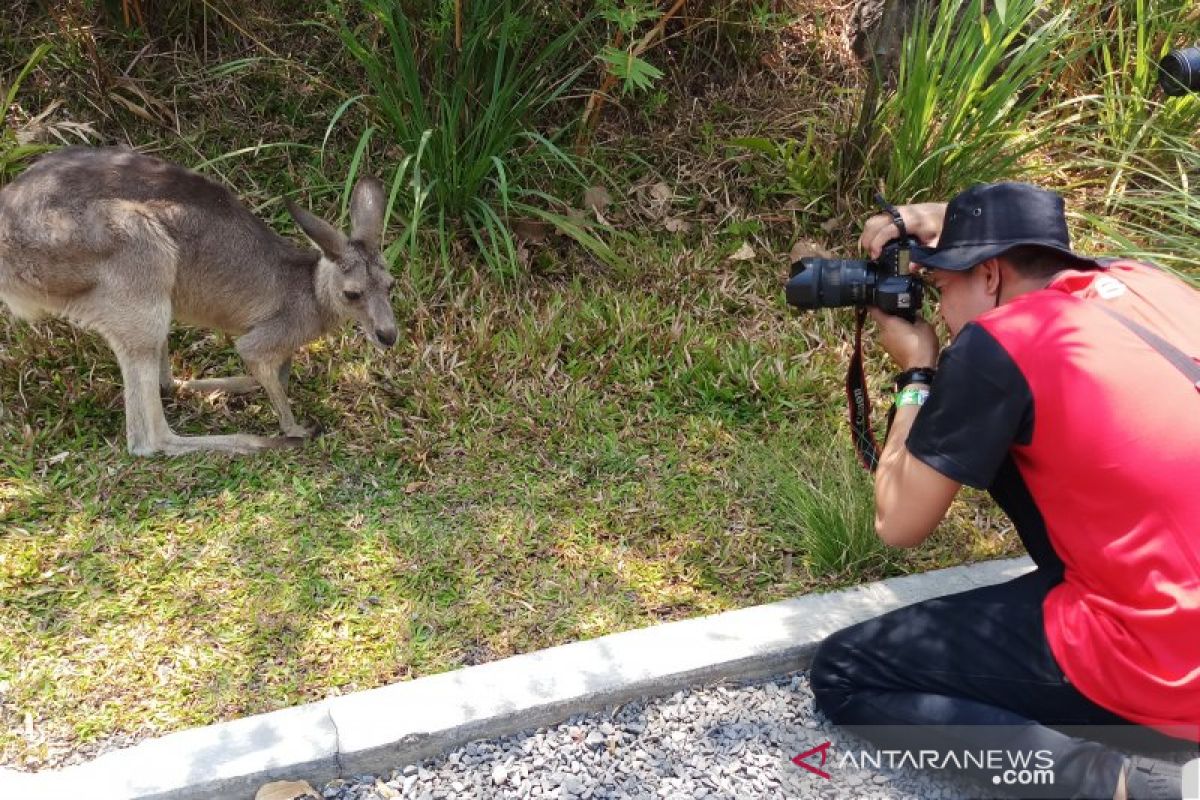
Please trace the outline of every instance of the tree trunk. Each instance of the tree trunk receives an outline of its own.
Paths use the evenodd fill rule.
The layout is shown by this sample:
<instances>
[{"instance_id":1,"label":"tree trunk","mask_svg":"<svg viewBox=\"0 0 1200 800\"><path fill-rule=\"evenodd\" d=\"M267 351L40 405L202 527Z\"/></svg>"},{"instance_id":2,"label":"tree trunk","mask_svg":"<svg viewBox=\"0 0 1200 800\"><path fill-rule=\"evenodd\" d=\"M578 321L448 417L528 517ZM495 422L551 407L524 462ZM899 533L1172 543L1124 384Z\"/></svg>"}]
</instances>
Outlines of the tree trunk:
<instances>
[{"instance_id":1,"label":"tree trunk","mask_svg":"<svg viewBox=\"0 0 1200 800\"><path fill-rule=\"evenodd\" d=\"M860 178L867 150L872 139L878 103L886 88L895 85L905 36L918 10L922 8L936 11L938 0L929 0L925 4L918 0L855 0L848 28L849 42L853 53L868 74L855 126L843 142L838 160L840 189L856 185ZM839 190L839 198L845 193Z\"/></svg>"},{"instance_id":2,"label":"tree trunk","mask_svg":"<svg viewBox=\"0 0 1200 800\"><path fill-rule=\"evenodd\" d=\"M937 0L930 0L924 3L919 0L857 0L852 11L848 33L852 51L861 64L871 72L871 79L879 85L890 85L896 78L905 35L918 11L923 10L929 14L936 14L938 7Z\"/></svg>"}]
</instances>

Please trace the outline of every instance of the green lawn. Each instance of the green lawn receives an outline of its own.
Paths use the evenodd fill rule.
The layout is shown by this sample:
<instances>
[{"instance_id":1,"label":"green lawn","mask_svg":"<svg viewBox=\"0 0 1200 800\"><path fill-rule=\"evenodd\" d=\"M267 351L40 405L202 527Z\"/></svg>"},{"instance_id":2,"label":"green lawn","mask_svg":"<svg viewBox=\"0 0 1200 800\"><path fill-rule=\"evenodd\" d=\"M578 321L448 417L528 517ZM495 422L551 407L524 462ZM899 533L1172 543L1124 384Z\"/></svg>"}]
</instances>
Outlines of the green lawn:
<instances>
[{"instance_id":1,"label":"green lawn","mask_svg":"<svg viewBox=\"0 0 1200 800\"><path fill-rule=\"evenodd\" d=\"M863 75L847 54L844 4L693 0L714 14L645 53L665 74L650 91L609 100L580 165L611 197L601 234L617 254L602 264L565 236L529 237L504 281L479 258L477 244L451 219L441 253L423 229L424 261L395 260L400 341L390 352L377 351L348 329L297 356L290 395L299 421L319 424L325 433L300 449L246 457L132 458L126 454L119 369L104 343L61 322L27 326L0 312L0 694L0 765L34 770L133 739L256 713L584 638L1019 551L1008 524L980 493L965 492L935 536L917 551L886 551L873 536L871 482L853 460L842 387L853 334L847 310L795 315L782 299L789 249L798 238L850 258L880 170L849 186L838 172L842 134L854 126ZM222 0L145 6L162 37L150 43L141 32L70 23L72 14L103 14L99 4L71 4L59 19L21 2L0 28L1 84L45 41L55 45L28 75L0 127L0 157L12 152L8 125L41 127L40 139L83 139L132 143L223 180L278 229L292 235L280 201L292 197L333 218L352 163L388 178L405 157L369 104L352 102L370 83L339 45L327 4L242 0L234 16ZM1135 43L1197 40L1200 20L1177 0L1155 5L1171 25L1131 24L1116 38L1108 3L1080 3L1070 67L1029 119L981 143L999 153L1034 126L1056 126L1047 146L1016 166L1070 196L1077 246L1151 255L1185 271L1197 258L1200 95L1161 108L1144 81L1152 53L1138 50L1136 69L1096 72L1131 60ZM167 417L180 433L277 432L276 418L262 394L233 399L189 395L167 400ZM213 333L175 330L172 368L181 379L242 372L230 341ZM913 135L937 143L948 115L979 121L969 102L992 82L971 80ZM543 119L545 132L570 132L600 75L591 73ZM583 209L583 191L564 173L523 178ZM867 362L880 425L891 364L869 345ZM876 162L893 146L887 126L918 118L898 104L869 144ZM966 148L953 161L957 181L971 168ZM966 77L990 74L996 64L966 64ZM920 162L938 167L940 155L916 149ZM613 31L593 27L598 52ZM1006 99L987 106L1003 118Z\"/></svg>"},{"instance_id":2,"label":"green lawn","mask_svg":"<svg viewBox=\"0 0 1200 800\"><path fill-rule=\"evenodd\" d=\"M0 599L6 624L0 632L0 682L4 713L0 745L7 763L35 767L75 744L204 724L656 622L721 611L890 574L1012 552L1012 538L977 534L972 500L933 545L911 554L885 553L870 536L870 484L853 463L840 400L846 315L829 312L792 319L779 296L779 259L725 263L714 249L646 241L626 274L533 278L517 289L480 285L460 302L417 308L395 350L381 354L353 334L316 344L297 362L293 394L299 417L318 420L327 432L301 449L251 457L131 458L124 451L119 372L101 341L61 324L0 323L0 464ZM262 395L234 400L189 396L167 402L168 417L184 432L272 431L275 418ZM221 338L187 332L172 337L175 372L184 377L234 371L237 359ZM850 519L848 539L819 547L841 519Z\"/></svg>"}]
</instances>

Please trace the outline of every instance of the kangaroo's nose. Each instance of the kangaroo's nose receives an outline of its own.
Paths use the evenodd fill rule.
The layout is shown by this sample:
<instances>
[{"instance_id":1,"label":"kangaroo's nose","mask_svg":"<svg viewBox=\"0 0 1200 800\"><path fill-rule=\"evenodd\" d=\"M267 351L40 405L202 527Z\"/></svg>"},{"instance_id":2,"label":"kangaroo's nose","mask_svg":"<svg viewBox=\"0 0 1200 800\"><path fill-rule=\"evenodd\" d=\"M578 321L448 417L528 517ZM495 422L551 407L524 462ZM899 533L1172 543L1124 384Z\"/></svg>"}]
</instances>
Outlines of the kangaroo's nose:
<instances>
[{"instance_id":1,"label":"kangaroo's nose","mask_svg":"<svg viewBox=\"0 0 1200 800\"><path fill-rule=\"evenodd\" d=\"M375 332L376 337L380 343L387 347L393 346L397 340L397 330L393 328L394 329L385 330L377 329Z\"/></svg>"}]
</instances>

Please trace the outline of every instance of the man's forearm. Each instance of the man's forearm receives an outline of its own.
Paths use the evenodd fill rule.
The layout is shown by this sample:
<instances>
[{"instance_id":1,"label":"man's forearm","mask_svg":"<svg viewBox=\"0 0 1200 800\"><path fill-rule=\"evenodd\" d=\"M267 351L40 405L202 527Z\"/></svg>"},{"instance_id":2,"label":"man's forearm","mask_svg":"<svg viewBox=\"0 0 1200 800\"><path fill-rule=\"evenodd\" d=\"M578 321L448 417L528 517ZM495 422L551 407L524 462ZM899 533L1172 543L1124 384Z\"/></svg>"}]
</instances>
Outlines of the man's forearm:
<instances>
[{"instance_id":1,"label":"man's forearm","mask_svg":"<svg viewBox=\"0 0 1200 800\"><path fill-rule=\"evenodd\" d=\"M920 409L919 405L898 405L875 475L876 532L884 542L892 546L909 547L919 544L934 530L943 517L960 485L939 473L912 455L905 444ZM928 387L912 383L914 389L927 391Z\"/></svg>"},{"instance_id":2,"label":"man's forearm","mask_svg":"<svg viewBox=\"0 0 1200 800\"><path fill-rule=\"evenodd\" d=\"M911 457L905 443L920 408L915 405L897 406L877 467L875 478L876 515L877 523L888 516L887 512L899 508L902 501L902 490L905 466Z\"/></svg>"}]
</instances>

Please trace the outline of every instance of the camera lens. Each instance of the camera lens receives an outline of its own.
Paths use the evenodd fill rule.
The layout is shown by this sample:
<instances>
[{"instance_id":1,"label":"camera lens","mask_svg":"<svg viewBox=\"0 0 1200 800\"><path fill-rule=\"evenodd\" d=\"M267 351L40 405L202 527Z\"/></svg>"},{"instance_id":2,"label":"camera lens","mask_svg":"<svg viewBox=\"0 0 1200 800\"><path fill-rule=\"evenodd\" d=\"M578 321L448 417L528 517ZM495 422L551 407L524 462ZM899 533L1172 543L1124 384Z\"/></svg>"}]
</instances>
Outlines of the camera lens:
<instances>
[{"instance_id":1,"label":"camera lens","mask_svg":"<svg viewBox=\"0 0 1200 800\"><path fill-rule=\"evenodd\" d=\"M1170 96L1179 96L1189 92L1200 92L1200 47L1193 46L1172 51L1166 54L1159 63L1159 83L1165 93Z\"/></svg>"},{"instance_id":2,"label":"camera lens","mask_svg":"<svg viewBox=\"0 0 1200 800\"><path fill-rule=\"evenodd\" d=\"M843 260L812 258L805 258L793 266L793 273L785 288L788 303L800 309L830 308L870 304L873 300L877 276L875 268L869 262L857 260Z\"/></svg>"}]
</instances>

